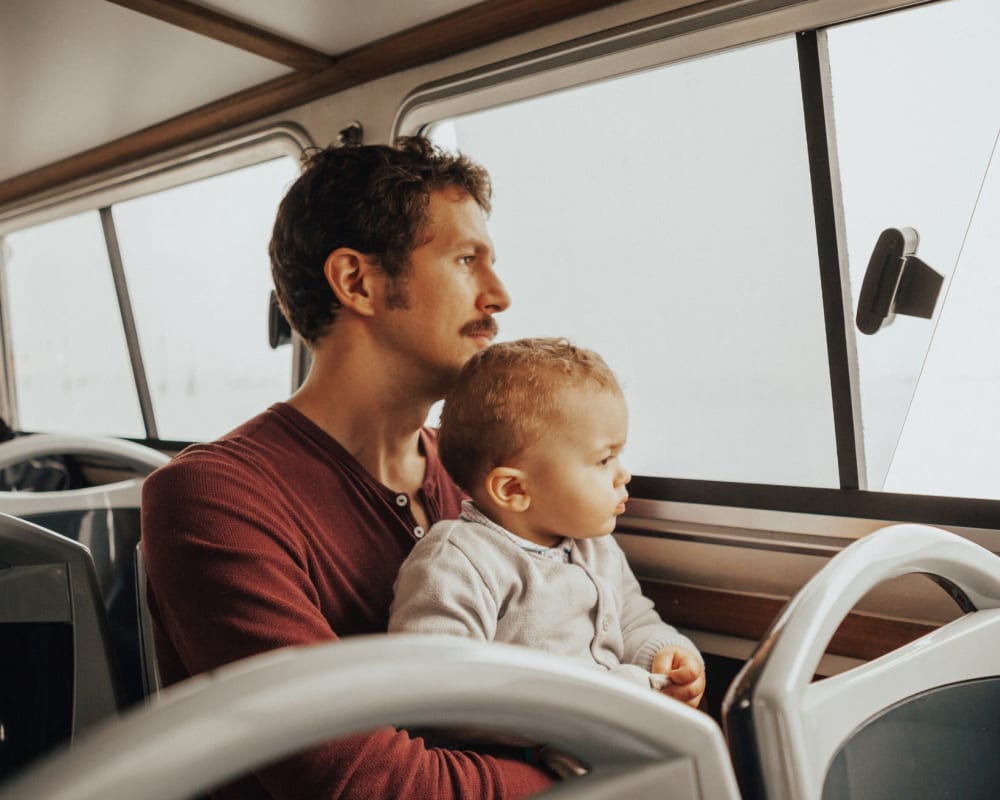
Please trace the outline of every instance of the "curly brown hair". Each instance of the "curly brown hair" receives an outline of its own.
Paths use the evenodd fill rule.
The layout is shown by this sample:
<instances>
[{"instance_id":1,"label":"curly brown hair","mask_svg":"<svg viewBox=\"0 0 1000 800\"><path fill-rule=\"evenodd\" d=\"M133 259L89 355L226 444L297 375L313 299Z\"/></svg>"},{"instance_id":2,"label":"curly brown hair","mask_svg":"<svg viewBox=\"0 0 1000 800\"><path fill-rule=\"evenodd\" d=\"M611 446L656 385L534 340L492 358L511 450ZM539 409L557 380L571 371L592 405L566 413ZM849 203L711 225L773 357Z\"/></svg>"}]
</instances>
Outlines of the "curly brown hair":
<instances>
[{"instance_id":1,"label":"curly brown hair","mask_svg":"<svg viewBox=\"0 0 1000 800\"><path fill-rule=\"evenodd\" d=\"M622 393L617 379L601 356L590 350L576 347L564 338L530 338L495 344L476 354L466 363L445 398L438 435L439 456L447 471L459 486L471 495L493 467L507 463L539 439L548 427L561 422L560 390L578 388L591 381L599 388Z\"/></svg>"},{"instance_id":2,"label":"curly brown hair","mask_svg":"<svg viewBox=\"0 0 1000 800\"><path fill-rule=\"evenodd\" d=\"M342 246L354 249L368 257L393 279L403 278L410 254L418 244L427 221L430 192L454 186L469 194L486 213L490 212L491 186L487 171L465 156L448 154L421 136L399 138L395 145L335 146L308 151L304 157L304 168L279 205L269 249L272 275L280 305L291 326L311 345L328 331L340 306L325 277L324 264L329 254Z\"/></svg>"}]
</instances>

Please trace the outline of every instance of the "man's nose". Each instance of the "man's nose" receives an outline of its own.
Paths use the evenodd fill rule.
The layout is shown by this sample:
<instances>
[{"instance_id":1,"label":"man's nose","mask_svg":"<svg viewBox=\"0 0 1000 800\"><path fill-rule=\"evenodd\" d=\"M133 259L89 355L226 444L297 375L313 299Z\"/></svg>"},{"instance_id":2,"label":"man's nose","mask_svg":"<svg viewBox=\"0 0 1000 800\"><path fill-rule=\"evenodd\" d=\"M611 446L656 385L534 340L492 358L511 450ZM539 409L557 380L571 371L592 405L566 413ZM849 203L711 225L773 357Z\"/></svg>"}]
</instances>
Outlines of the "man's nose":
<instances>
[{"instance_id":1,"label":"man's nose","mask_svg":"<svg viewBox=\"0 0 1000 800\"><path fill-rule=\"evenodd\" d=\"M484 276L479 305L481 310L491 314L500 313L510 306L511 300L503 283L493 269L489 269Z\"/></svg>"}]
</instances>

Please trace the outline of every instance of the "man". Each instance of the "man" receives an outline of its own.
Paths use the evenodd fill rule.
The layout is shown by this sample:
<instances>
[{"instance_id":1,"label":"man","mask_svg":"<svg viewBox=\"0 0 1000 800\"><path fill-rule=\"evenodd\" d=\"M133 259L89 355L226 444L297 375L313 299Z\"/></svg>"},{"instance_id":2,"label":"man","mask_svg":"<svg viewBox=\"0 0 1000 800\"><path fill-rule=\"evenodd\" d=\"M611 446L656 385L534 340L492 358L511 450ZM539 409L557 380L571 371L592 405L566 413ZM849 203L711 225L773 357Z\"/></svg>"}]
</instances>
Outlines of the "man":
<instances>
[{"instance_id":1,"label":"man","mask_svg":"<svg viewBox=\"0 0 1000 800\"><path fill-rule=\"evenodd\" d=\"M493 316L509 306L509 298L493 267L494 249L484 224L491 193L486 171L466 159L441 153L420 137L396 145L332 148L314 153L279 207L270 250L275 287L287 318L312 349L313 362L308 378L286 403L279 403L215 442L189 448L146 481L143 499L143 539L158 660L165 683L173 683L222 664L275 648L386 630L394 575L412 546L436 520L458 515L462 496L438 462L434 432L422 427L432 404L441 398L466 359L489 343L497 331ZM269 768L219 793L224 798L508 798L529 795L552 782L545 772L516 760L429 748L404 732L384 729L332 743Z\"/></svg>"}]
</instances>

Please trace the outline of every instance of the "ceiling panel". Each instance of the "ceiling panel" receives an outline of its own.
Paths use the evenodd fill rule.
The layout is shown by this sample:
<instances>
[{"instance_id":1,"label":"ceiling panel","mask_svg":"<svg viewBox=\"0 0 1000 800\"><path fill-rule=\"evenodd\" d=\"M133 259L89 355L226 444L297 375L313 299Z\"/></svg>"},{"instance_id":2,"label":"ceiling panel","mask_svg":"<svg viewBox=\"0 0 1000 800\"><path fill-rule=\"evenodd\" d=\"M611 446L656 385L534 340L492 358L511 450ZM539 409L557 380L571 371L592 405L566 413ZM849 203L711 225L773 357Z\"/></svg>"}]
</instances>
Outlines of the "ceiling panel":
<instances>
[{"instance_id":1,"label":"ceiling panel","mask_svg":"<svg viewBox=\"0 0 1000 800\"><path fill-rule=\"evenodd\" d=\"M198 0L197 4L331 55L335 55L475 4L480 0L420 0L414 3L403 0L283 0L279 3L269 0Z\"/></svg>"},{"instance_id":2,"label":"ceiling panel","mask_svg":"<svg viewBox=\"0 0 1000 800\"><path fill-rule=\"evenodd\" d=\"M2 0L0 7L0 141L0 179L19 174L123 136L207 103L290 72L287 67L101 0Z\"/></svg>"}]
</instances>

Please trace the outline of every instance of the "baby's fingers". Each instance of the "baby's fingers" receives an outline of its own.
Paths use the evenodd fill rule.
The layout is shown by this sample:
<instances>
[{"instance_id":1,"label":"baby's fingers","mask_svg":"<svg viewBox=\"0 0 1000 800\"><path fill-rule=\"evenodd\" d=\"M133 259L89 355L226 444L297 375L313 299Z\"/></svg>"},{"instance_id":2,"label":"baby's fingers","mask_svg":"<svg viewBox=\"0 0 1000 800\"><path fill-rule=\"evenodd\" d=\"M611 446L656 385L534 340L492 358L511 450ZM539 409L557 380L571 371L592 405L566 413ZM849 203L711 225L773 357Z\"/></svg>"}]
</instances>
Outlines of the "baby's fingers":
<instances>
[{"instance_id":1,"label":"baby's fingers","mask_svg":"<svg viewBox=\"0 0 1000 800\"><path fill-rule=\"evenodd\" d=\"M702 673L702 669L698 663L687 662L669 671L668 676L670 683L677 684L688 684L696 680Z\"/></svg>"},{"instance_id":2,"label":"baby's fingers","mask_svg":"<svg viewBox=\"0 0 1000 800\"><path fill-rule=\"evenodd\" d=\"M704 693L706 684L704 673L699 673L693 680L683 683L674 682L672 672L670 678L670 683L661 689L663 693L675 699L697 708Z\"/></svg>"}]
</instances>

